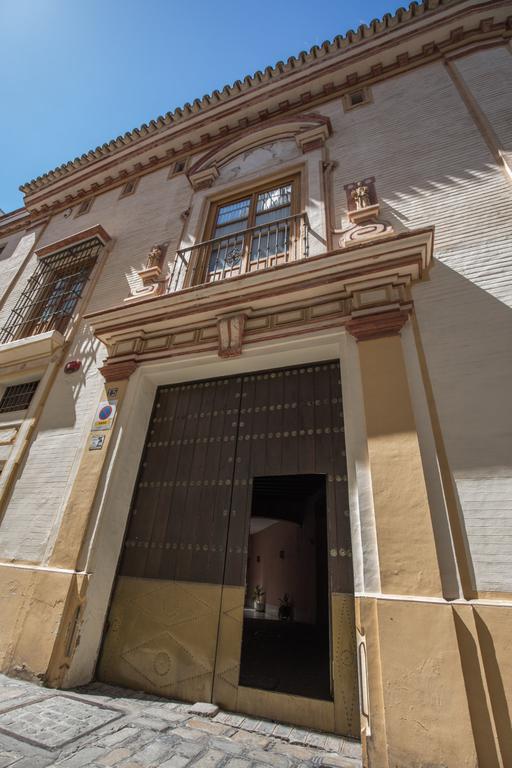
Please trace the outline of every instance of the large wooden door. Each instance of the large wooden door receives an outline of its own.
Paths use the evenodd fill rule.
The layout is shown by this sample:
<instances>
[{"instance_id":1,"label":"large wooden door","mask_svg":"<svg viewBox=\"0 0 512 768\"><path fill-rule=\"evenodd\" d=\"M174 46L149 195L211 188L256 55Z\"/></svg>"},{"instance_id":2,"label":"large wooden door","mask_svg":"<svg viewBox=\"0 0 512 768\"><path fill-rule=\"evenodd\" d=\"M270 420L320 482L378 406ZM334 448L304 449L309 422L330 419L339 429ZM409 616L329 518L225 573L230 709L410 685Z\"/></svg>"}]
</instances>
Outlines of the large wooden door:
<instances>
[{"instance_id":1,"label":"large wooden door","mask_svg":"<svg viewBox=\"0 0 512 768\"><path fill-rule=\"evenodd\" d=\"M222 585L242 382L240 377L158 388L134 496L98 674L103 680L186 700L209 701L211 697Z\"/></svg>"},{"instance_id":2,"label":"large wooden door","mask_svg":"<svg viewBox=\"0 0 512 768\"><path fill-rule=\"evenodd\" d=\"M352 566L339 363L330 362L207 382L165 387L158 389L133 502L99 669L101 679L187 700L213 700L227 708L358 736L359 732ZM261 475L324 474L327 478L327 523L333 700L323 701L247 688L239 685L240 658L253 478Z\"/></svg>"}]
</instances>

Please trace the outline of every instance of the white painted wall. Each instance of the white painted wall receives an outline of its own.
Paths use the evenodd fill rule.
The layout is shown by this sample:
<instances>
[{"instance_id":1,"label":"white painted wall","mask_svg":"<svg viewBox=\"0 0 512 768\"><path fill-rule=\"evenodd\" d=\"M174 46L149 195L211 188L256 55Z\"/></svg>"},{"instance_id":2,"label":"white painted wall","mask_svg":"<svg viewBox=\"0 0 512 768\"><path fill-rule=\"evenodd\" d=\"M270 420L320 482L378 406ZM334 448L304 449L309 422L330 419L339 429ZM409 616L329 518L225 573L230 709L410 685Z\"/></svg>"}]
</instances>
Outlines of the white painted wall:
<instances>
[{"instance_id":1,"label":"white painted wall","mask_svg":"<svg viewBox=\"0 0 512 768\"><path fill-rule=\"evenodd\" d=\"M332 118L333 136L327 141L327 158L338 162L333 174L336 226L347 225L344 184L374 175L383 215L398 231L435 224L435 264L429 281L414 287L416 309L450 465L455 476L477 583L481 590L512 591L512 473L510 385L512 378L511 334L512 274L511 220L512 188L495 162L443 64L435 63L373 86L373 103L344 113L340 98L314 109ZM101 381L97 368L105 354L82 323L69 349L69 357L82 356L86 365L77 380L59 373L0 526L0 559L46 560L100 391ZM55 215L37 243L40 247L98 223L116 240L87 308L91 311L120 303L138 281L136 274L154 243L169 242L168 257L172 259L184 226L180 214L194 202L188 231L193 231L204 209L201 203L211 192L194 195L185 174L169 179L166 168L141 178L135 194L119 200L120 187L97 197L90 212L78 218ZM510 118L512 57L506 47L470 54L456 64L503 145L510 148L512 125ZM300 161L308 164L309 194L319 224L324 224L320 149L296 159L290 145L283 145L278 153L282 168ZM23 265L29 240L19 242L19 235L11 240L0 270L0 292ZM219 190L239 181L246 171L251 185L258 176L254 154L230 161L217 183ZM0 310L1 324L34 267L32 258ZM261 156L263 172L268 173L268 153ZM375 580L373 565L363 579Z\"/></svg>"}]
</instances>

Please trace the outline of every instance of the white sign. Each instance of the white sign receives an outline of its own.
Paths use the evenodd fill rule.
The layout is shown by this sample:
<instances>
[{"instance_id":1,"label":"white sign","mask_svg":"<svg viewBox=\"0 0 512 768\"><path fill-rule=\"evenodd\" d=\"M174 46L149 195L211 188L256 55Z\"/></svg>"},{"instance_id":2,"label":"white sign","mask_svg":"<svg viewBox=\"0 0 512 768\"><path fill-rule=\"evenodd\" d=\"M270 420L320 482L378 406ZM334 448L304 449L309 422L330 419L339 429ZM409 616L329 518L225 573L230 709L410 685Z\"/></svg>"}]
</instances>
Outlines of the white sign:
<instances>
[{"instance_id":1,"label":"white sign","mask_svg":"<svg viewBox=\"0 0 512 768\"><path fill-rule=\"evenodd\" d=\"M99 404L92 427L92 431L105 430L110 430L116 413L117 401L113 400L109 401L103 401Z\"/></svg>"}]
</instances>

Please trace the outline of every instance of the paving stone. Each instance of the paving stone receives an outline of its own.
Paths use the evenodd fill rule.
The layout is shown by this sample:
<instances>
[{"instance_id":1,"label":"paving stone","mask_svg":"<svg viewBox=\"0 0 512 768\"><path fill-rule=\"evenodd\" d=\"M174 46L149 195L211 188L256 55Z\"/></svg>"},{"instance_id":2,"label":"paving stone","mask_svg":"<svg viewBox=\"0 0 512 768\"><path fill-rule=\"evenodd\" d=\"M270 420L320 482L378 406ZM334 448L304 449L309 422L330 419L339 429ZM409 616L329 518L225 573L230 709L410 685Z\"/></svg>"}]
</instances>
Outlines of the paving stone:
<instances>
[{"instance_id":1,"label":"paving stone","mask_svg":"<svg viewBox=\"0 0 512 768\"><path fill-rule=\"evenodd\" d=\"M131 756L133 750L126 748L121 747L113 750L100 758L96 760L96 763L103 766L114 766L126 758Z\"/></svg>"},{"instance_id":2,"label":"paving stone","mask_svg":"<svg viewBox=\"0 0 512 768\"><path fill-rule=\"evenodd\" d=\"M56 765L63 768L83 768L92 764L98 758L105 753L105 750L101 748L92 746L94 747L87 747L62 760L56 762Z\"/></svg>"},{"instance_id":3,"label":"paving stone","mask_svg":"<svg viewBox=\"0 0 512 768\"><path fill-rule=\"evenodd\" d=\"M134 753L131 758L133 761L138 762L145 766L159 765L162 762L170 757L174 751L171 745L163 741L158 740L146 745L140 750Z\"/></svg>"},{"instance_id":4,"label":"paving stone","mask_svg":"<svg viewBox=\"0 0 512 768\"><path fill-rule=\"evenodd\" d=\"M136 717L130 721L134 726L155 731L161 732L169 729L170 725L169 721L161 719L144 717Z\"/></svg>"},{"instance_id":5,"label":"paving stone","mask_svg":"<svg viewBox=\"0 0 512 768\"><path fill-rule=\"evenodd\" d=\"M160 764L159 768L184 768L190 762L188 757L186 757L179 755L175 755L164 763Z\"/></svg>"},{"instance_id":6,"label":"paving stone","mask_svg":"<svg viewBox=\"0 0 512 768\"><path fill-rule=\"evenodd\" d=\"M39 701L29 703L4 712L0 714L0 730L9 735L36 745L51 749L61 746L82 736L121 716L118 711L92 704L66 696L54 695Z\"/></svg>"},{"instance_id":7,"label":"paving stone","mask_svg":"<svg viewBox=\"0 0 512 768\"><path fill-rule=\"evenodd\" d=\"M288 768L292 764L289 758L281 754L278 754L273 751L266 751L260 749L247 752L245 756L252 760L261 762L262 763L273 766L273 768Z\"/></svg>"},{"instance_id":8,"label":"paving stone","mask_svg":"<svg viewBox=\"0 0 512 768\"><path fill-rule=\"evenodd\" d=\"M256 732L267 735L273 734L277 723L265 720L261 720L256 727Z\"/></svg>"},{"instance_id":9,"label":"paving stone","mask_svg":"<svg viewBox=\"0 0 512 768\"><path fill-rule=\"evenodd\" d=\"M274 729L273 735L279 738L288 739L294 727L281 724L277 724Z\"/></svg>"},{"instance_id":10,"label":"paving stone","mask_svg":"<svg viewBox=\"0 0 512 768\"><path fill-rule=\"evenodd\" d=\"M12 765L23 756L21 753L11 752L6 752L0 751L0 768L7 768Z\"/></svg>"},{"instance_id":11,"label":"paving stone","mask_svg":"<svg viewBox=\"0 0 512 768\"><path fill-rule=\"evenodd\" d=\"M189 741L181 741L174 745L176 752L185 757L190 758L194 757L201 752L204 748L204 743L200 743Z\"/></svg>"},{"instance_id":12,"label":"paving stone","mask_svg":"<svg viewBox=\"0 0 512 768\"><path fill-rule=\"evenodd\" d=\"M224 725L217 723L212 722L208 720L199 720L195 717L194 719L188 720L186 724L186 727L202 730L210 733L218 735L225 734L228 732L228 728Z\"/></svg>"},{"instance_id":13,"label":"paving stone","mask_svg":"<svg viewBox=\"0 0 512 768\"><path fill-rule=\"evenodd\" d=\"M186 728L181 726L172 730L172 734L179 738L204 741L206 738L206 733L191 727L187 724Z\"/></svg>"},{"instance_id":14,"label":"paving stone","mask_svg":"<svg viewBox=\"0 0 512 768\"><path fill-rule=\"evenodd\" d=\"M360 766L360 762L348 757L337 754L328 755L324 754L318 756L313 760L313 764L317 766L323 766L326 768L356 768L356 766Z\"/></svg>"},{"instance_id":15,"label":"paving stone","mask_svg":"<svg viewBox=\"0 0 512 768\"><path fill-rule=\"evenodd\" d=\"M262 721L260 720L248 717L245 717L240 727L248 731L255 731L260 723Z\"/></svg>"},{"instance_id":16,"label":"paving stone","mask_svg":"<svg viewBox=\"0 0 512 768\"><path fill-rule=\"evenodd\" d=\"M44 712L31 719L33 733L38 739L62 729L62 700L72 702L67 708L66 737L73 731L76 736L53 746L37 746L12 733L0 736L0 768L122 768L312 768L319 765L328 768L361 768L361 745L355 741L235 713L219 712L212 717L190 716L190 705L116 688L96 684L65 694L41 689L31 683L20 685L4 684L5 678L0 675L0 723L3 716L2 729L20 728L27 710L36 703L45 703ZM114 713L115 719L98 723L92 731L90 713ZM16 691L17 697L6 698L2 708L2 696Z\"/></svg>"},{"instance_id":17,"label":"paving stone","mask_svg":"<svg viewBox=\"0 0 512 768\"><path fill-rule=\"evenodd\" d=\"M345 740L341 738L336 736L328 735L326 741L324 748L326 752L341 752L344 746Z\"/></svg>"},{"instance_id":18,"label":"paving stone","mask_svg":"<svg viewBox=\"0 0 512 768\"><path fill-rule=\"evenodd\" d=\"M225 754L217 750L208 750L204 755L194 762L194 768L214 768L220 764L224 760Z\"/></svg>"},{"instance_id":19,"label":"paving stone","mask_svg":"<svg viewBox=\"0 0 512 768\"><path fill-rule=\"evenodd\" d=\"M299 728L294 728L289 736L289 740L291 744L305 744L306 740L309 735L309 731Z\"/></svg>"},{"instance_id":20,"label":"paving stone","mask_svg":"<svg viewBox=\"0 0 512 768\"><path fill-rule=\"evenodd\" d=\"M342 741L341 753L345 756L361 759L362 755L362 747L360 742L358 742L346 739Z\"/></svg>"},{"instance_id":21,"label":"paving stone","mask_svg":"<svg viewBox=\"0 0 512 768\"><path fill-rule=\"evenodd\" d=\"M313 732L310 732L306 739L306 743L308 746L312 746L317 748L324 749L327 740L327 736L325 734Z\"/></svg>"},{"instance_id":22,"label":"paving stone","mask_svg":"<svg viewBox=\"0 0 512 768\"><path fill-rule=\"evenodd\" d=\"M286 743L279 743L274 745L272 751L287 756L295 757L304 760L311 760L318 754L316 750L304 746L294 745Z\"/></svg>"},{"instance_id":23,"label":"paving stone","mask_svg":"<svg viewBox=\"0 0 512 768\"><path fill-rule=\"evenodd\" d=\"M209 746L213 748L218 748L218 749L230 754L234 754L239 755L243 750L243 746L235 742L230 739L222 737L216 737L209 740Z\"/></svg>"},{"instance_id":24,"label":"paving stone","mask_svg":"<svg viewBox=\"0 0 512 768\"><path fill-rule=\"evenodd\" d=\"M266 747L269 743L269 739L263 736L256 733L239 730L232 737L232 739L243 744L254 746L258 746L262 748Z\"/></svg>"},{"instance_id":25,"label":"paving stone","mask_svg":"<svg viewBox=\"0 0 512 768\"><path fill-rule=\"evenodd\" d=\"M219 707L214 704L206 702L196 702L193 706L189 707L188 712L191 714L206 717L214 717L219 711Z\"/></svg>"},{"instance_id":26,"label":"paving stone","mask_svg":"<svg viewBox=\"0 0 512 768\"><path fill-rule=\"evenodd\" d=\"M99 746L112 746L118 744L123 741L129 738L134 738L137 734L137 729L134 727L130 727L126 726L115 732L105 736L101 736L100 740L98 742Z\"/></svg>"}]
</instances>

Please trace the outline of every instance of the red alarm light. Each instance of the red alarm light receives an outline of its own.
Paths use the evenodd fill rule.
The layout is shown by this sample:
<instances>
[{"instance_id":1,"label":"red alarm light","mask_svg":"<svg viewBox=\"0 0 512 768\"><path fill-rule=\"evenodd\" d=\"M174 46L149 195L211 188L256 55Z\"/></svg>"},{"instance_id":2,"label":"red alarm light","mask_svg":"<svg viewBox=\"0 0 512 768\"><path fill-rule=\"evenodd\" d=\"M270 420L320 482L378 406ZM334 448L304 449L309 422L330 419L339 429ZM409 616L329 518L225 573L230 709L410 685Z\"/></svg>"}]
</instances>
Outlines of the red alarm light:
<instances>
[{"instance_id":1,"label":"red alarm light","mask_svg":"<svg viewBox=\"0 0 512 768\"><path fill-rule=\"evenodd\" d=\"M71 360L65 364L64 371L67 374L76 372L77 371L81 368L81 362L78 360Z\"/></svg>"}]
</instances>

